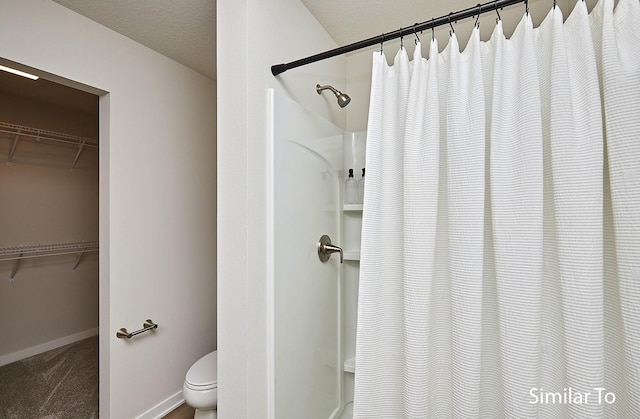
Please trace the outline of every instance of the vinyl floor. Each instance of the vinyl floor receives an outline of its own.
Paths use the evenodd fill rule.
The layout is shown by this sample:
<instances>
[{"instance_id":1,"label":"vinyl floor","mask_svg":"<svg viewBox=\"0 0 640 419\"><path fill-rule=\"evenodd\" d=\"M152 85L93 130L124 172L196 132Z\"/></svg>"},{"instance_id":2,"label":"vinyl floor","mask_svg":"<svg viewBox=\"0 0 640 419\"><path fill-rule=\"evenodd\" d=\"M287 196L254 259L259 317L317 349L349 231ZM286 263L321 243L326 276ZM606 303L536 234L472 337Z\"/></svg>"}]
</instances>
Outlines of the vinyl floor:
<instances>
[{"instance_id":1,"label":"vinyl floor","mask_svg":"<svg viewBox=\"0 0 640 419\"><path fill-rule=\"evenodd\" d=\"M193 419L195 413L195 409L185 404L182 404L177 408L162 418L165 419Z\"/></svg>"}]
</instances>

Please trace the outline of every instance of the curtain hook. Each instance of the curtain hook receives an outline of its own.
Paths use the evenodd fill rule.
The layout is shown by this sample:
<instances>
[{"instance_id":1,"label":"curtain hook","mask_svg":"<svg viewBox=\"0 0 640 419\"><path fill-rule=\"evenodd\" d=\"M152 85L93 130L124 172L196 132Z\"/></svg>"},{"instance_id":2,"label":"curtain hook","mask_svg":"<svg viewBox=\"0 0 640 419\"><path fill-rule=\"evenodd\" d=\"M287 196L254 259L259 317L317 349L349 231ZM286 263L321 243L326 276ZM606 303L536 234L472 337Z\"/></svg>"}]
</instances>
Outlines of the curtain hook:
<instances>
[{"instance_id":1,"label":"curtain hook","mask_svg":"<svg viewBox=\"0 0 640 419\"><path fill-rule=\"evenodd\" d=\"M432 41L436 40L435 39L435 31L434 18L432 18L432 23L431 27L432 33Z\"/></svg>"},{"instance_id":2,"label":"curtain hook","mask_svg":"<svg viewBox=\"0 0 640 419\"><path fill-rule=\"evenodd\" d=\"M478 4L478 14L476 18L476 20L474 26L478 28L479 28L479 18L482 12L482 5L480 4Z\"/></svg>"},{"instance_id":3,"label":"curtain hook","mask_svg":"<svg viewBox=\"0 0 640 419\"><path fill-rule=\"evenodd\" d=\"M402 49L404 48L403 43L403 29L404 28L400 27L400 48Z\"/></svg>"},{"instance_id":4,"label":"curtain hook","mask_svg":"<svg viewBox=\"0 0 640 419\"><path fill-rule=\"evenodd\" d=\"M380 48L380 52L382 56L383 54L383 46L385 38L385 34L383 32L381 35L382 39L380 45L381 45Z\"/></svg>"},{"instance_id":5,"label":"curtain hook","mask_svg":"<svg viewBox=\"0 0 640 419\"><path fill-rule=\"evenodd\" d=\"M556 5L557 1L555 0L553 2L553 9L557 8L556 7Z\"/></svg>"},{"instance_id":6,"label":"curtain hook","mask_svg":"<svg viewBox=\"0 0 640 419\"><path fill-rule=\"evenodd\" d=\"M420 40L417 34L416 29L417 24L416 22L413 26L414 34L416 39L414 41L416 46L420 41Z\"/></svg>"},{"instance_id":7,"label":"curtain hook","mask_svg":"<svg viewBox=\"0 0 640 419\"><path fill-rule=\"evenodd\" d=\"M451 23L451 17L452 13L450 13L448 17L448 22L450 26L451 30L450 31L450 36L452 36L455 32L454 28Z\"/></svg>"},{"instance_id":8,"label":"curtain hook","mask_svg":"<svg viewBox=\"0 0 640 419\"><path fill-rule=\"evenodd\" d=\"M525 13L528 17L529 15L529 13L528 0L525 0Z\"/></svg>"},{"instance_id":9,"label":"curtain hook","mask_svg":"<svg viewBox=\"0 0 640 419\"><path fill-rule=\"evenodd\" d=\"M499 13L497 5L497 1L495 2L494 2L496 14L497 14L496 23L497 25L500 20L501 22L501 17Z\"/></svg>"}]
</instances>

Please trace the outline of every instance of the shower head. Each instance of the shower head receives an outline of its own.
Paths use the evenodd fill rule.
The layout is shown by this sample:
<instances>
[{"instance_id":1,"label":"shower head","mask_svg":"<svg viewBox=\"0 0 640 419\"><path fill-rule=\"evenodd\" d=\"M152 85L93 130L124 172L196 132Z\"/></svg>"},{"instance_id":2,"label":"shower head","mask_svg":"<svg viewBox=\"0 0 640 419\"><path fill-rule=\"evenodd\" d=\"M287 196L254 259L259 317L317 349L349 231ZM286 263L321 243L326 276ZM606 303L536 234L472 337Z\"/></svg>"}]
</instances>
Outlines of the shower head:
<instances>
[{"instance_id":1,"label":"shower head","mask_svg":"<svg viewBox=\"0 0 640 419\"><path fill-rule=\"evenodd\" d=\"M339 105L342 109L350 103L351 99L348 95L341 92L329 85L324 86L320 86L318 83L316 86L316 90L319 95L322 91L328 89L332 91L336 97Z\"/></svg>"}]
</instances>

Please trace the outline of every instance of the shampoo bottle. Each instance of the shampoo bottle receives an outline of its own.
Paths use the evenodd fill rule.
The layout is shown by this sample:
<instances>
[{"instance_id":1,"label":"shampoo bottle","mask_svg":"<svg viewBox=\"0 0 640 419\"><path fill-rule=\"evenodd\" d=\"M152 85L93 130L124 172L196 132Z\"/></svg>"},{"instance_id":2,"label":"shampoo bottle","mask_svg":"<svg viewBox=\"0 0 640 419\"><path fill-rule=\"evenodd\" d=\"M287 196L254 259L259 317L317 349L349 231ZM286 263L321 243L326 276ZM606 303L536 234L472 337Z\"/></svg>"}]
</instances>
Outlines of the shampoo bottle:
<instances>
[{"instance_id":1,"label":"shampoo bottle","mask_svg":"<svg viewBox=\"0 0 640 419\"><path fill-rule=\"evenodd\" d=\"M361 177L358 182L359 204L364 202L364 197L365 177L365 168L362 168L362 173Z\"/></svg>"},{"instance_id":2,"label":"shampoo bottle","mask_svg":"<svg viewBox=\"0 0 640 419\"><path fill-rule=\"evenodd\" d=\"M353 169L349 169L349 173L348 177L345 182L345 204L353 204L357 203L358 193L358 186L353 174Z\"/></svg>"}]
</instances>

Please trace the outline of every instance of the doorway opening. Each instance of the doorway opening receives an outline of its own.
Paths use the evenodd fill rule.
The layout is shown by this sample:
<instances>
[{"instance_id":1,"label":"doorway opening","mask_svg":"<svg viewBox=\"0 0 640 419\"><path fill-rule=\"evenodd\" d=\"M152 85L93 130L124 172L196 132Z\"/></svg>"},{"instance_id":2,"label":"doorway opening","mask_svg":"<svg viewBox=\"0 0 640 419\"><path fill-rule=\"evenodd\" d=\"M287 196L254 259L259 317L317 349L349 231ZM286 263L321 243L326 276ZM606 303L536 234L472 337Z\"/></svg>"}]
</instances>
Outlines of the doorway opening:
<instances>
[{"instance_id":1,"label":"doorway opening","mask_svg":"<svg viewBox=\"0 0 640 419\"><path fill-rule=\"evenodd\" d=\"M98 417L99 248L99 96L42 78L33 80L0 71L0 160L0 207L0 335L4 336L0 341L0 417L26 417L37 411L43 416L53 413L67 417Z\"/></svg>"}]
</instances>

